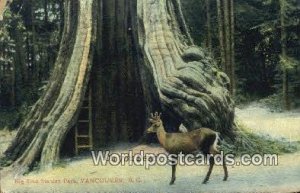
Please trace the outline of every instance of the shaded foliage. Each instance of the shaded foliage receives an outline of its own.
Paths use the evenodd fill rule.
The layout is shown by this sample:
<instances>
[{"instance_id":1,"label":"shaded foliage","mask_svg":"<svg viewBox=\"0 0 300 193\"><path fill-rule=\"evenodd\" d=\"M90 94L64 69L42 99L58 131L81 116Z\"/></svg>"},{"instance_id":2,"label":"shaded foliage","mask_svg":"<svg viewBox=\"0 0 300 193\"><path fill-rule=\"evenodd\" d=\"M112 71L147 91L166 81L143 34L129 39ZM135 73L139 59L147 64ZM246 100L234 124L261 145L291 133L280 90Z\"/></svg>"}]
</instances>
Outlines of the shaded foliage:
<instances>
[{"instance_id":1,"label":"shaded foliage","mask_svg":"<svg viewBox=\"0 0 300 193\"><path fill-rule=\"evenodd\" d=\"M299 1L291 0L283 1L287 4L287 8L285 12L287 37L287 55L290 57L280 61L281 50L280 15L280 10L279 1L267 0L253 0L249 1L235 0L235 27L236 61L237 91L236 102L244 102L255 99L282 92L282 73L281 68L283 63L289 63L291 68L288 69L290 75L288 80L290 85L289 92L293 107L298 107L300 104L299 97L300 87L299 83L300 79L299 70L300 51L299 36L299 23L300 9ZM183 1L184 10L192 36L198 45L205 45L206 39L206 29L205 0L200 1L193 0L189 1ZM218 32L216 4L214 0L211 5L213 55L220 59L220 51L218 41Z\"/></svg>"},{"instance_id":2,"label":"shaded foliage","mask_svg":"<svg viewBox=\"0 0 300 193\"><path fill-rule=\"evenodd\" d=\"M5 12L4 19L0 32L1 54L4 55L4 60L12 62L5 62L0 64L2 71L0 75L1 82L0 95L0 107L8 109L11 108L20 108L24 103L33 104L39 97L43 90L43 85L46 84L57 54L59 44L62 25L63 8L62 1L54 0L31 1L15 0L11 5L9 10ZM9 66L10 71L14 71L14 74L4 69ZM12 89L15 93L15 96L12 96ZM9 48L7 44L11 45ZM7 48L6 54L4 53ZM6 49L2 49L4 46Z\"/></svg>"}]
</instances>

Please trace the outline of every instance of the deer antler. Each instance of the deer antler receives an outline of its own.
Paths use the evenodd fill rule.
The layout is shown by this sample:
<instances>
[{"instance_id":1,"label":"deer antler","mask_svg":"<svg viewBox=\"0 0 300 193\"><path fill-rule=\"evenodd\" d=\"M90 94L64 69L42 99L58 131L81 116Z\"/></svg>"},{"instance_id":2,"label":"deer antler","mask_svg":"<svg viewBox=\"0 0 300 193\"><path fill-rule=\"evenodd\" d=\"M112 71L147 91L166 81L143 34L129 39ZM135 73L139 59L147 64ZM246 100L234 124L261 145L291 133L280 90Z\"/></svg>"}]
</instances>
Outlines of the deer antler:
<instances>
[{"instance_id":1,"label":"deer antler","mask_svg":"<svg viewBox=\"0 0 300 193\"><path fill-rule=\"evenodd\" d=\"M161 115L161 113L156 112L154 113L155 114L151 113L151 119L155 120L159 120Z\"/></svg>"}]
</instances>

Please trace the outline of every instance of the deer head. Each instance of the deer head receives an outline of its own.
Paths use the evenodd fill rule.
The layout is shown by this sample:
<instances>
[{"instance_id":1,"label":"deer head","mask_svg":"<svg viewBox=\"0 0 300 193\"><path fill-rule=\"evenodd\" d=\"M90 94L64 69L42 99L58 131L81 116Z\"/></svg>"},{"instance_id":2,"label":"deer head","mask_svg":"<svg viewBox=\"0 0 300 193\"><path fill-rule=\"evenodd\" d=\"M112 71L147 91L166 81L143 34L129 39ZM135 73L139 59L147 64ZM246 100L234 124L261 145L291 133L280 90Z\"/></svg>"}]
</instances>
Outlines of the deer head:
<instances>
[{"instance_id":1,"label":"deer head","mask_svg":"<svg viewBox=\"0 0 300 193\"><path fill-rule=\"evenodd\" d=\"M155 114L151 113L151 118L150 116L149 120L152 125L147 129L147 133L156 133L158 128L162 125L162 120L160 119L161 113L156 112L154 113Z\"/></svg>"}]
</instances>

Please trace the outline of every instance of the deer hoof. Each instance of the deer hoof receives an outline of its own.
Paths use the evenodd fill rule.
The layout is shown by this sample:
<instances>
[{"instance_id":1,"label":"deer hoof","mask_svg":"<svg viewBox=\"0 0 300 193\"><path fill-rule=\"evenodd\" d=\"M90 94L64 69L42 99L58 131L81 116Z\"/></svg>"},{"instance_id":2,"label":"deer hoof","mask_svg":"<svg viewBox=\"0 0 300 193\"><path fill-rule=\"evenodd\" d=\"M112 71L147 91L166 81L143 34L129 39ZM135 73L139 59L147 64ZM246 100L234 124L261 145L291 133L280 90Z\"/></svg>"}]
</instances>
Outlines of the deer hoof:
<instances>
[{"instance_id":1,"label":"deer hoof","mask_svg":"<svg viewBox=\"0 0 300 193\"><path fill-rule=\"evenodd\" d=\"M224 177L223 181L227 181L227 177L228 179L227 175L226 177Z\"/></svg>"},{"instance_id":2,"label":"deer hoof","mask_svg":"<svg viewBox=\"0 0 300 193\"><path fill-rule=\"evenodd\" d=\"M207 184L208 180L205 179L202 183L203 184Z\"/></svg>"},{"instance_id":3,"label":"deer hoof","mask_svg":"<svg viewBox=\"0 0 300 193\"><path fill-rule=\"evenodd\" d=\"M173 185L175 181L175 179L171 179L170 183L169 184L169 185Z\"/></svg>"}]
</instances>

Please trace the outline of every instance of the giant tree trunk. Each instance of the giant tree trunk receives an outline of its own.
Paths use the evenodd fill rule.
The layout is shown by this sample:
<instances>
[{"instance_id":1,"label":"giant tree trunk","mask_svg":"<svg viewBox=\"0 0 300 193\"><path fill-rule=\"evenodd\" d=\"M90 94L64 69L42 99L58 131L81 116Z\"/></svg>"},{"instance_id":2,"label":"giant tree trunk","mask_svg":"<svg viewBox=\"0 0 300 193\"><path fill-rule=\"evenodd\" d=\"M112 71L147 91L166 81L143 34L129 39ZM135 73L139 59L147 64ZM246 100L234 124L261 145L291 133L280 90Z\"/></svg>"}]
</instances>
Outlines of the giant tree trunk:
<instances>
[{"instance_id":1,"label":"giant tree trunk","mask_svg":"<svg viewBox=\"0 0 300 193\"><path fill-rule=\"evenodd\" d=\"M138 17L140 18L139 29L139 40L146 57L144 57L146 67L150 68L154 78L156 87L163 111L170 114L185 125L188 129L195 129L201 127L209 127L232 136L231 128L233 123L233 103L226 88L227 78L224 74L217 69L215 62L200 49L193 45L192 41L186 29L185 23L182 15L179 0L170 1L166 0L153 0L151 1L138 1ZM143 83L148 83L144 80Z\"/></svg>"},{"instance_id":2,"label":"giant tree trunk","mask_svg":"<svg viewBox=\"0 0 300 193\"><path fill-rule=\"evenodd\" d=\"M230 137L234 137L232 128L234 115L233 103L226 88L228 81L227 76L218 69L213 59L207 56L202 49L194 46L185 24L181 11L179 0L102 0L65 0L65 24L59 54L46 91L32 109L27 118L21 126L15 139L6 152L6 156L12 161L11 168L16 169L22 173L30 168L35 161L40 162L42 168L50 167L58 161L60 150L66 135L76 121L88 82L90 77L93 90L94 112L94 124L98 133L98 140L108 143L113 141L135 139L141 135L147 124L147 115L153 111L162 111L164 123L169 130L177 130L180 123L192 130L201 127L210 127ZM93 60L94 65L90 76L91 64ZM138 128L127 129L134 126ZM92 43L94 39L96 46Z\"/></svg>"},{"instance_id":3,"label":"giant tree trunk","mask_svg":"<svg viewBox=\"0 0 300 193\"><path fill-rule=\"evenodd\" d=\"M12 167L22 173L29 169L36 160L41 160L41 167L50 166L58 160L60 148L66 134L75 121L76 117L85 88L88 81L91 57L92 25L92 0L80 1L67 0L65 3L65 23L63 35L57 61L45 93L37 102L32 109L27 118L20 127L16 137L11 145L6 152L7 157L13 161Z\"/></svg>"}]
</instances>

